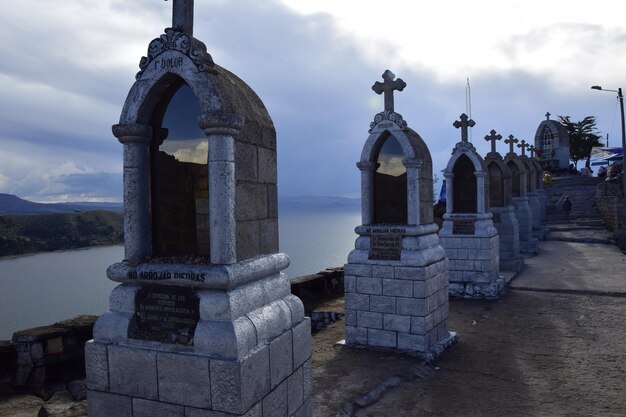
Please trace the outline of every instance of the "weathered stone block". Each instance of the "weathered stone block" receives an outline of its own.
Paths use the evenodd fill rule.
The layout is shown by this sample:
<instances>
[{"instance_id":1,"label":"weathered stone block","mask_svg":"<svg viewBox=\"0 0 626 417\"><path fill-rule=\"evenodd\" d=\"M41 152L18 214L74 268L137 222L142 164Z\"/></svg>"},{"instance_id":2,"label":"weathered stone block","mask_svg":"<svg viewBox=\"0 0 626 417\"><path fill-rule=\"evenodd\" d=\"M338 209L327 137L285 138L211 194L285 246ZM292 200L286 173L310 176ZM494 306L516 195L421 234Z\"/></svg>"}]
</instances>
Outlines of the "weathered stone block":
<instances>
[{"instance_id":1,"label":"weathered stone block","mask_svg":"<svg viewBox=\"0 0 626 417\"><path fill-rule=\"evenodd\" d=\"M348 344L367 345L368 336L366 328L359 327L346 325L345 330L346 341Z\"/></svg>"},{"instance_id":2,"label":"weathered stone block","mask_svg":"<svg viewBox=\"0 0 626 417\"><path fill-rule=\"evenodd\" d=\"M395 297L374 295L370 295L370 311L374 312L387 313L395 313Z\"/></svg>"},{"instance_id":3,"label":"weathered stone block","mask_svg":"<svg viewBox=\"0 0 626 417\"><path fill-rule=\"evenodd\" d=\"M240 182L237 186L237 191L235 209L236 217L237 221L241 221L265 219L268 217L267 193L266 186L262 184Z\"/></svg>"},{"instance_id":4,"label":"weathered stone block","mask_svg":"<svg viewBox=\"0 0 626 417\"><path fill-rule=\"evenodd\" d=\"M411 317L407 316L392 314L385 314L383 318L383 330L389 330L399 332L409 333L411 329Z\"/></svg>"},{"instance_id":5,"label":"weathered stone block","mask_svg":"<svg viewBox=\"0 0 626 417\"><path fill-rule=\"evenodd\" d=\"M394 276L394 267L390 266L386 266L374 265L372 267L372 277L383 278L393 278Z\"/></svg>"},{"instance_id":6,"label":"weathered stone block","mask_svg":"<svg viewBox=\"0 0 626 417\"><path fill-rule=\"evenodd\" d=\"M109 387L108 357L107 344L97 343L92 340L85 344L85 356L86 378L86 383L88 388L93 390L108 391Z\"/></svg>"},{"instance_id":7,"label":"weathered stone block","mask_svg":"<svg viewBox=\"0 0 626 417\"><path fill-rule=\"evenodd\" d=\"M305 399L310 397L312 395L313 389L312 366L312 360L308 359L302 366L303 374L303 395Z\"/></svg>"},{"instance_id":8,"label":"weathered stone block","mask_svg":"<svg viewBox=\"0 0 626 417\"><path fill-rule=\"evenodd\" d=\"M211 406L209 366L209 359L204 357L170 353L157 353L157 361L159 400L170 403L196 407L201 408L207 408Z\"/></svg>"},{"instance_id":9,"label":"weathered stone block","mask_svg":"<svg viewBox=\"0 0 626 417\"><path fill-rule=\"evenodd\" d=\"M369 306L370 301L369 299L369 295L365 294L347 293L349 294L345 294L345 302L346 308L351 309L369 311Z\"/></svg>"},{"instance_id":10,"label":"weathered stone block","mask_svg":"<svg viewBox=\"0 0 626 417\"><path fill-rule=\"evenodd\" d=\"M108 348L109 362L110 392L148 399L158 399L157 387L158 385L157 377L156 352L143 349L109 345Z\"/></svg>"},{"instance_id":11,"label":"weathered stone block","mask_svg":"<svg viewBox=\"0 0 626 417\"><path fill-rule=\"evenodd\" d=\"M345 312L344 321L346 325L350 325L355 326L357 325L357 312L358 311L350 309L352 310L345 310Z\"/></svg>"},{"instance_id":12,"label":"weathered stone block","mask_svg":"<svg viewBox=\"0 0 626 417\"><path fill-rule=\"evenodd\" d=\"M300 407L303 403L304 399L303 382L303 367L296 370L293 374L288 377L287 382L288 413L291 417Z\"/></svg>"},{"instance_id":13,"label":"weathered stone block","mask_svg":"<svg viewBox=\"0 0 626 417\"><path fill-rule=\"evenodd\" d=\"M292 331L287 331L272 341L269 346L270 352L270 374L271 388L274 388L292 373L293 369L293 346Z\"/></svg>"},{"instance_id":14,"label":"weathered stone block","mask_svg":"<svg viewBox=\"0 0 626 417\"><path fill-rule=\"evenodd\" d=\"M165 403L134 398L133 401L133 417L152 417L157 416L180 417L185 417L185 411L184 407Z\"/></svg>"},{"instance_id":15,"label":"weathered stone block","mask_svg":"<svg viewBox=\"0 0 626 417\"><path fill-rule=\"evenodd\" d=\"M303 321L293 328L293 369L300 367L307 360L311 357L311 341L310 318L306 317Z\"/></svg>"},{"instance_id":16,"label":"weathered stone block","mask_svg":"<svg viewBox=\"0 0 626 417\"><path fill-rule=\"evenodd\" d=\"M424 268L416 267L395 267L394 276L396 279L417 280L423 280L425 276Z\"/></svg>"},{"instance_id":17,"label":"weathered stone block","mask_svg":"<svg viewBox=\"0 0 626 417\"><path fill-rule=\"evenodd\" d=\"M400 333L398 335L398 349L417 351L425 351L426 345L426 339L424 336L412 334Z\"/></svg>"},{"instance_id":18,"label":"weathered stone block","mask_svg":"<svg viewBox=\"0 0 626 417\"><path fill-rule=\"evenodd\" d=\"M266 345L242 361L210 360L211 392L212 406L213 410L237 414L242 414L251 408L251 406L266 396L270 389L269 349Z\"/></svg>"},{"instance_id":19,"label":"weathered stone block","mask_svg":"<svg viewBox=\"0 0 626 417\"><path fill-rule=\"evenodd\" d=\"M380 330L369 328L368 331L368 343L370 346L374 346L390 348L397 348L397 333L393 331Z\"/></svg>"},{"instance_id":20,"label":"weathered stone block","mask_svg":"<svg viewBox=\"0 0 626 417\"><path fill-rule=\"evenodd\" d=\"M357 311L357 326L361 327L380 329L384 328L383 327L383 314L381 313L365 311Z\"/></svg>"},{"instance_id":21,"label":"weathered stone block","mask_svg":"<svg viewBox=\"0 0 626 417\"><path fill-rule=\"evenodd\" d=\"M113 416L118 417L133 417L132 401L130 397L127 396L89 390L88 393L88 413L89 417L109 417Z\"/></svg>"},{"instance_id":22,"label":"weathered stone block","mask_svg":"<svg viewBox=\"0 0 626 417\"><path fill-rule=\"evenodd\" d=\"M288 398L287 381L285 381L277 387L268 395L264 398L262 402L263 408L263 416L274 416L278 417L283 416L288 416Z\"/></svg>"},{"instance_id":23,"label":"weathered stone block","mask_svg":"<svg viewBox=\"0 0 626 417\"><path fill-rule=\"evenodd\" d=\"M276 150L262 148L258 148L258 178L259 182L276 184L277 180Z\"/></svg>"},{"instance_id":24,"label":"weathered stone block","mask_svg":"<svg viewBox=\"0 0 626 417\"><path fill-rule=\"evenodd\" d=\"M344 275L344 293L352 293L357 292L357 278L356 276L348 275Z\"/></svg>"},{"instance_id":25,"label":"weathered stone block","mask_svg":"<svg viewBox=\"0 0 626 417\"><path fill-rule=\"evenodd\" d=\"M274 253L278 252L279 248L278 243L278 220L275 218L271 219L261 220L259 224L259 248L260 254L267 254Z\"/></svg>"},{"instance_id":26,"label":"weathered stone block","mask_svg":"<svg viewBox=\"0 0 626 417\"><path fill-rule=\"evenodd\" d=\"M383 279L383 295L392 296L410 297L413 291L413 283L407 280L393 279Z\"/></svg>"},{"instance_id":27,"label":"weathered stone block","mask_svg":"<svg viewBox=\"0 0 626 417\"><path fill-rule=\"evenodd\" d=\"M300 322L304 319L304 315L305 313L303 304L301 300L297 297L293 295L289 294L283 298L289 309L291 313L291 318L292 324L296 324Z\"/></svg>"},{"instance_id":28,"label":"weathered stone block","mask_svg":"<svg viewBox=\"0 0 626 417\"><path fill-rule=\"evenodd\" d=\"M344 266L344 275L350 275L368 277L372 277L372 266L364 264L355 264L349 263Z\"/></svg>"},{"instance_id":29,"label":"weathered stone block","mask_svg":"<svg viewBox=\"0 0 626 417\"><path fill-rule=\"evenodd\" d=\"M423 316L427 313L427 308L425 300L413 298L396 298L396 314L415 316Z\"/></svg>"},{"instance_id":30,"label":"weathered stone block","mask_svg":"<svg viewBox=\"0 0 626 417\"><path fill-rule=\"evenodd\" d=\"M237 260L243 260L258 255L260 252L260 241L259 237L260 229L259 221L253 220L251 221L237 221L236 240L237 240L236 244Z\"/></svg>"},{"instance_id":31,"label":"weathered stone block","mask_svg":"<svg viewBox=\"0 0 626 417\"><path fill-rule=\"evenodd\" d=\"M257 181L257 148L251 145L245 144L240 141L236 141L235 157L236 159L236 167L235 176L236 180Z\"/></svg>"}]
</instances>

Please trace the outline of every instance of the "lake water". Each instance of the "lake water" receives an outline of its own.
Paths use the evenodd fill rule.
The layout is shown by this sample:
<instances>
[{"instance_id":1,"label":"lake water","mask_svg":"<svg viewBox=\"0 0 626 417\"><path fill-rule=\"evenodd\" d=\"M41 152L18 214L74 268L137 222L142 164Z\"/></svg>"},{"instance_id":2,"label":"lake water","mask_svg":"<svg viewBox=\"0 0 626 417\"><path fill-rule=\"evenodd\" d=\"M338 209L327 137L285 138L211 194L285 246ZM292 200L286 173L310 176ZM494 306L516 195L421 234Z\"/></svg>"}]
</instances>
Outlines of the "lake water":
<instances>
[{"instance_id":1,"label":"lake water","mask_svg":"<svg viewBox=\"0 0 626 417\"><path fill-rule=\"evenodd\" d=\"M117 284L106 278L106 267L123 259L123 246L110 246L68 251L37 254L0 260L0 340L10 339L14 331L49 324L81 314L100 314L106 310L110 292ZM360 210L351 209L307 211L302 209L286 209L280 211L280 250L289 254L292 265L285 271L290 278L314 273L329 267L342 266L346 261L349 251L353 249L356 236L354 229L360 222Z\"/></svg>"}]
</instances>

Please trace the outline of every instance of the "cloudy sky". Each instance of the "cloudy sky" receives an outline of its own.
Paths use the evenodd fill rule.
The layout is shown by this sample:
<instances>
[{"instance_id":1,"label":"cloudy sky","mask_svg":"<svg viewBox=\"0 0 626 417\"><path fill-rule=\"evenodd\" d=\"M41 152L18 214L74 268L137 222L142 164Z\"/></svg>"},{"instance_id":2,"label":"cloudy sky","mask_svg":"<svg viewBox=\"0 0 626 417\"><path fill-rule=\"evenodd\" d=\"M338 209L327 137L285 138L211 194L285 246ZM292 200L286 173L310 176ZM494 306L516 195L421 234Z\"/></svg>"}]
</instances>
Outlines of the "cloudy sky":
<instances>
[{"instance_id":1,"label":"cloudy sky","mask_svg":"<svg viewBox=\"0 0 626 417\"><path fill-rule=\"evenodd\" d=\"M619 145L619 110L614 93L590 90L591 84L613 89L626 85L626 31L626 2L611 0L582 1L576 0L526 1L478 0L473 2L454 0L434 2L351 0L196 0L195 37L205 42L216 63L234 72L255 89L267 106L277 128L279 156L279 193L284 196L315 195L359 196L359 174L356 165L372 116L383 108L382 97L372 92L371 86L389 68L408 85L396 98L396 109L429 146L438 177L461 133L451 125L466 108L466 84L469 77L472 97L473 141L482 154L489 150L483 138L491 129L531 141L546 112L579 120L588 115L596 115L602 135L610 134L611 145ZM148 43L171 24L171 1L155 0L3 0L0 5L0 191L37 201L121 200L121 146L111 133Z\"/></svg>"}]
</instances>

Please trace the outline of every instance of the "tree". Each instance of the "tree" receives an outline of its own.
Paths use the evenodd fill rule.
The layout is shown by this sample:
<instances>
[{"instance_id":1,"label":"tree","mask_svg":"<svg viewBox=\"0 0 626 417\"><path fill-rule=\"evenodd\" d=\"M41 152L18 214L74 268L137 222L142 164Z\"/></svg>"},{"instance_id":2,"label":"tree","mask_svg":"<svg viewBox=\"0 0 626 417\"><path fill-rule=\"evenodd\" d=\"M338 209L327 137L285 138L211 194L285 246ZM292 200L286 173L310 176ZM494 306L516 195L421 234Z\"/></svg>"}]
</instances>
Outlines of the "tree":
<instances>
[{"instance_id":1,"label":"tree","mask_svg":"<svg viewBox=\"0 0 626 417\"><path fill-rule=\"evenodd\" d=\"M579 160L586 159L585 166L590 168L590 163L591 151L593 147L605 145L601 141L600 131L597 131L595 116L586 116L583 120L576 122L572 122L569 116L559 116L559 119L566 129L568 133L570 141L570 158L574 163L576 167Z\"/></svg>"}]
</instances>

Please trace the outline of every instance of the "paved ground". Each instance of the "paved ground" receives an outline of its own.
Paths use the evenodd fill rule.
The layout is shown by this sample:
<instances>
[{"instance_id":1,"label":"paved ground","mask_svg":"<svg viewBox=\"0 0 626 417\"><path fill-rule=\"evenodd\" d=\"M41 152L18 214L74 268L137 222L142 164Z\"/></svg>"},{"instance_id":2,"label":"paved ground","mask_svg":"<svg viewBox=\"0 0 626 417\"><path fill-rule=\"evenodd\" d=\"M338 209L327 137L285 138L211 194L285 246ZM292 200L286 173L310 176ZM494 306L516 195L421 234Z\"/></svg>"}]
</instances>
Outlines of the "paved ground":
<instances>
[{"instance_id":1,"label":"paved ground","mask_svg":"<svg viewBox=\"0 0 626 417\"><path fill-rule=\"evenodd\" d=\"M500 300L491 302L452 300L450 304L449 329L460 333L460 341L433 364L424 364L412 357L366 350L337 347L334 343L343 338L343 323L339 321L313 337L314 412L316 417L335 416L394 416L460 416L464 417L513 416L626 416L626 256L612 245L580 242L580 235L591 233L591 242L607 234L602 231L577 230L571 225L552 225L560 239L540 242L541 254L526 260L526 269L510 282L508 291ZM0 416L37 416L42 401L35 398L14 397L0 401ZM320 311L343 311L343 299L334 299L316 307ZM68 417L85 416L83 411L64 415Z\"/></svg>"},{"instance_id":2,"label":"paved ground","mask_svg":"<svg viewBox=\"0 0 626 417\"><path fill-rule=\"evenodd\" d=\"M449 328L460 333L460 341L433 364L426 365L411 357L334 346L334 342L344 337L341 321L314 337L314 364L315 416L622 416L626 416L626 257L613 245L559 241L543 241L539 256L526 259L526 269L511 281L508 293L497 302L452 300L450 305ZM319 309L341 309L341 299Z\"/></svg>"}]
</instances>

